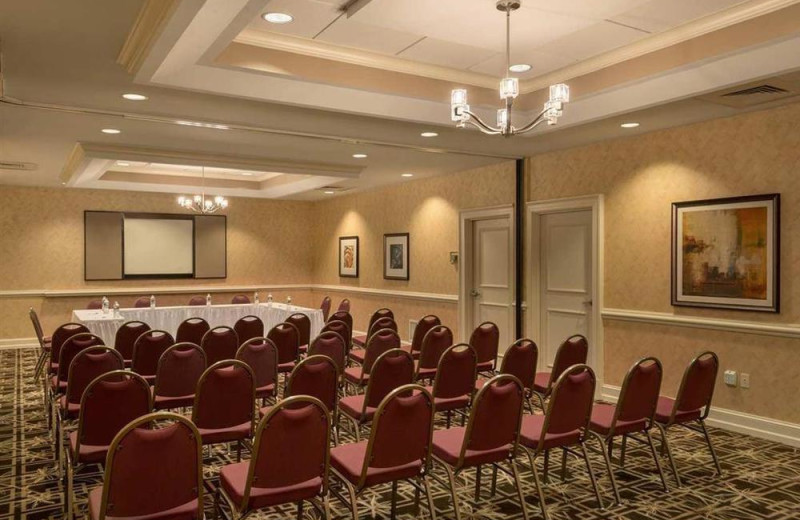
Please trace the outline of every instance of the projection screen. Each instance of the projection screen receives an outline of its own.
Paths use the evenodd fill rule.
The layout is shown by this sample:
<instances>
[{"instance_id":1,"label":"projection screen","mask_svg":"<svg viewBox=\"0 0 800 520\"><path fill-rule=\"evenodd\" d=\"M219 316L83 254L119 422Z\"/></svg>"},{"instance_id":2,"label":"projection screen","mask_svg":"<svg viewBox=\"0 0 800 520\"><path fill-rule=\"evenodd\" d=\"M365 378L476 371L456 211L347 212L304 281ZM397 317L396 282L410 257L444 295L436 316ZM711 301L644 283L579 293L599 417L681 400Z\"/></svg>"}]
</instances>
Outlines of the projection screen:
<instances>
[{"instance_id":1,"label":"projection screen","mask_svg":"<svg viewBox=\"0 0 800 520\"><path fill-rule=\"evenodd\" d=\"M124 277L148 276L192 277L194 273L194 222L192 218L139 218L126 215L123 222Z\"/></svg>"}]
</instances>

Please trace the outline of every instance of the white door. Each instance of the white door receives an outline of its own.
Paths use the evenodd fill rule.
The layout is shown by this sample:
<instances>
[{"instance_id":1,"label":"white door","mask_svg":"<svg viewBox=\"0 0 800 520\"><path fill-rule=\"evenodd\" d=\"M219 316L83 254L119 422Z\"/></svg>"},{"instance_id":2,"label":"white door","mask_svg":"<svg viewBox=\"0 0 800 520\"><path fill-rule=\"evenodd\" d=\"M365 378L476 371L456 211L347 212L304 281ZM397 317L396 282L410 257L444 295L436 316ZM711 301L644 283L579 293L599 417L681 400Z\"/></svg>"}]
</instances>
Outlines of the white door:
<instances>
[{"instance_id":1,"label":"white door","mask_svg":"<svg viewBox=\"0 0 800 520\"><path fill-rule=\"evenodd\" d=\"M510 222L507 217L472 221L472 260L470 296L472 300L471 305L470 318L467 329L467 337L480 324L486 321L494 322L499 327L500 335L499 352L502 356L513 337L514 316L513 301L513 241Z\"/></svg>"},{"instance_id":2,"label":"white door","mask_svg":"<svg viewBox=\"0 0 800 520\"><path fill-rule=\"evenodd\" d=\"M589 342L589 353L588 362L594 369L595 365L593 343L591 335L592 303L592 210L577 210L541 215L539 236L540 266L539 280L540 294L540 365L543 369L552 367L558 346L569 336L579 334L586 336Z\"/></svg>"}]
</instances>

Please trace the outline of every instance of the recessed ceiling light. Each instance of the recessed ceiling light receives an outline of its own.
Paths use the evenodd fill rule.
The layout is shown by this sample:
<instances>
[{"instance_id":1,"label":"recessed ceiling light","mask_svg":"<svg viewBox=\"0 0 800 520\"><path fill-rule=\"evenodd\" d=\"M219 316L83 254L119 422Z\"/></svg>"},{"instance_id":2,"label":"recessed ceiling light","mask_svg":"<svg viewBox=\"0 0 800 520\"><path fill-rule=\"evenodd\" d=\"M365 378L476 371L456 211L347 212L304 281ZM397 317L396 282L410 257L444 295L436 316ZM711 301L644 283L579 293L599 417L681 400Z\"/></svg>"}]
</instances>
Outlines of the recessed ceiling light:
<instances>
[{"instance_id":1,"label":"recessed ceiling light","mask_svg":"<svg viewBox=\"0 0 800 520\"><path fill-rule=\"evenodd\" d=\"M292 22L294 17L289 14L278 12L269 12L263 14L262 17L267 22L275 24L284 24Z\"/></svg>"},{"instance_id":2,"label":"recessed ceiling light","mask_svg":"<svg viewBox=\"0 0 800 520\"><path fill-rule=\"evenodd\" d=\"M627 122L629 123L624 123L620 125L623 128L629 129L632 128L636 128L640 126L640 123L636 122Z\"/></svg>"},{"instance_id":3,"label":"recessed ceiling light","mask_svg":"<svg viewBox=\"0 0 800 520\"><path fill-rule=\"evenodd\" d=\"M119 134L122 132L118 129L112 128L105 128L101 130L102 133L109 134Z\"/></svg>"},{"instance_id":4,"label":"recessed ceiling light","mask_svg":"<svg viewBox=\"0 0 800 520\"><path fill-rule=\"evenodd\" d=\"M403 177L413 177L414 174L412 173L404 173L400 175Z\"/></svg>"},{"instance_id":5,"label":"recessed ceiling light","mask_svg":"<svg viewBox=\"0 0 800 520\"><path fill-rule=\"evenodd\" d=\"M324 194L328 194L328 195L336 193L333 191L324 191Z\"/></svg>"},{"instance_id":6,"label":"recessed ceiling light","mask_svg":"<svg viewBox=\"0 0 800 520\"><path fill-rule=\"evenodd\" d=\"M130 166L130 163L128 162L122 161L118 161L117 160L116 165L124 167Z\"/></svg>"},{"instance_id":7,"label":"recessed ceiling light","mask_svg":"<svg viewBox=\"0 0 800 520\"><path fill-rule=\"evenodd\" d=\"M245 176L251 176L254 174L247 172L243 172L242 175Z\"/></svg>"},{"instance_id":8,"label":"recessed ceiling light","mask_svg":"<svg viewBox=\"0 0 800 520\"><path fill-rule=\"evenodd\" d=\"M422 132L420 135L423 137L437 137L438 135L438 133L430 131L425 131L427 132Z\"/></svg>"},{"instance_id":9,"label":"recessed ceiling light","mask_svg":"<svg viewBox=\"0 0 800 520\"><path fill-rule=\"evenodd\" d=\"M128 100L137 101L141 101L146 100L149 98L146 96L141 94L133 93L126 93L122 95L122 97Z\"/></svg>"},{"instance_id":10,"label":"recessed ceiling light","mask_svg":"<svg viewBox=\"0 0 800 520\"><path fill-rule=\"evenodd\" d=\"M353 154L352 157L358 159L363 159L368 157L367 154L359 153L355 153L357 154Z\"/></svg>"},{"instance_id":11,"label":"recessed ceiling light","mask_svg":"<svg viewBox=\"0 0 800 520\"><path fill-rule=\"evenodd\" d=\"M532 67L530 64L514 64L509 67L510 72L515 72L520 73L530 71Z\"/></svg>"}]
</instances>

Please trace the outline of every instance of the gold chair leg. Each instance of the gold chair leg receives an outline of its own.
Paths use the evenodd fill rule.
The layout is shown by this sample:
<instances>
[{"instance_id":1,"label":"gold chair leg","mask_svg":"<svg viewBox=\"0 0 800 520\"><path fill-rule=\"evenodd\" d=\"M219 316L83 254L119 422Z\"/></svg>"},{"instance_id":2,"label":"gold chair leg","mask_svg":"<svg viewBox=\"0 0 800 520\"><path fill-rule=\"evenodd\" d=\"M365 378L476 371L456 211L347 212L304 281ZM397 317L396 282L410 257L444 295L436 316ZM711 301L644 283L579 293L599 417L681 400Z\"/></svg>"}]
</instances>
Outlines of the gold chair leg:
<instances>
[{"instance_id":1,"label":"gold chair leg","mask_svg":"<svg viewBox=\"0 0 800 520\"><path fill-rule=\"evenodd\" d=\"M678 488L682 488L682 483L668 441L666 428L658 422L655 423L661 435L661 450L662 456L666 453L674 477Z\"/></svg>"},{"instance_id":2,"label":"gold chair leg","mask_svg":"<svg viewBox=\"0 0 800 520\"><path fill-rule=\"evenodd\" d=\"M355 490L351 483L345 479L343 481L347 488L350 499L350 503L351 509L352 520L358 520L358 513L357 498Z\"/></svg>"},{"instance_id":3,"label":"gold chair leg","mask_svg":"<svg viewBox=\"0 0 800 520\"><path fill-rule=\"evenodd\" d=\"M608 450L606 450L606 442L600 435L595 432L589 432L596 438L600 444L600 451L602 452L614 495L616 504L620 505L622 501L618 490L611 461Z\"/></svg>"},{"instance_id":4,"label":"gold chair leg","mask_svg":"<svg viewBox=\"0 0 800 520\"><path fill-rule=\"evenodd\" d=\"M567 457L568 453L566 449L567 448L562 448L561 474L561 479L562 483L566 482L567 472Z\"/></svg>"},{"instance_id":5,"label":"gold chair leg","mask_svg":"<svg viewBox=\"0 0 800 520\"><path fill-rule=\"evenodd\" d=\"M627 444L627 435L623 434L621 442L620 453L620 465L623 469L625 465L626 446Z\"/></svg>"},{"instance_id":6,"label":"gold chair leg","mask_svg":"<svg viewBox=\"0 0 800 520\"><path fill-rule=\"evenodd\" d=\"M722 472L721 467L719 463L718 458L705 425L704 420L700 419L698 421L700 425L713 460L716 469L719 476L722 476Z\"/></svg>"},{"instance_id":7,"label":"gold chair leg","mask_svg":"<svg viewBox=\"0 0 800 520\"><path fill-rule=\"evenodd\" d=\"M478 465L476 468L475 485L474 498L476 502L480 500L481 476L482 478L482 466Z\"/></svg>"},{"instance_id":8,"label":"gold chair leg","mask_svg":"<svg viewBox=\"0 0 800 520\"><path fill-rule=\"evenodd\" d=\"M538 496L543 518L545 520L549 520L549 516L546 505L543 486L536 469L534 458L530 450L525 450L528 457Z\"/></svg>"},{"instance_id":9,"label":"gold chair leg","mask_svg":"<svg viewBox=\"0 0 800 520\"><path fill-rule=\"evenodd\" d=\"M436 520L436 515L435 508L431 492L429 483L428 482L427 475L420 478L426 495L426 499L431 518L431 520Z\"/></svg>"},{"instance_id":10,"label":"gold chair leg","mask_svg":"<svg viewBox=\"0 0 800 520\"><path fill-rule=\"evenodd\" d=\"M451 496L453 504L454 514L455 520L461 520L460 510L459 505L458 499L455 487L455 476L453 471L448 464L443 462L442 465L445 469L447 473Z\"/></svg>"},{"instance_id":11,"label":"gold chair leg","mask_svg":"<svg viewBox=\"0 0 800 520\"><path fill-rule=\"evenodd\" d=\"M656 466L661 480L663 485L664 492L669 493L669 488L657 453L649 429L644 431Z\"/></svg>"},{"instance_id":12,"label":"gold chair leg","mask_svg":"<svg viewBox=\"0 0 800 520\"><path fill-rule=\"evenodd\" d=\"M509 461L511 468L518 497L520 504L522 510L523 520L529 520L529 516L528 516L525 498L522 489L521 482L519 477L519 473L514 459L512 457Z\"/></svg>"},{"instance_id":13,"label":"gold chair leg","mask_svg":"<svg viewBox=\"0 0 800 520\"><path fill-rule=\"evenodd\" d=\"M333 517L331 511L329 494L325 493L327 494L323 497L324 519L325 520L333 520Z\"/></svg>"},{"instance_id":14,"label":"gold chair leg","mask_svg":"<svg viewBox=\"0 0 800 520\"><path fill-rule=\"evenodd\" d=\"M543 465L543 481L545 484L549 484L549 450L544 450Z\"/></svg>"},{"instance_id":15,"label":"gold chair leg","mask_svg":"<svg viewBox=\"0 0 800 520\"><path fill-rule=\"evenodd\" d=\"M398 481L394 480L392 483L391 492L391 502L390 504L391 518L396 518L397 494Z\"/></svg>"},{"instance_id":16,"label":"gold chair leg","mask_svg":"<svg viewBox=\"0 0 800 520\"><path fill-rule=\"evenodd\" d=\"M66 452L63 457L66 459L66 468L65 505L66 510L65 512L67 520L71 520L74 516L74 478L71 458Z\"/></svg>"},{"instance_id":17,"label":"gold chair leg","mask_svg":"<svg viewBox=\"0 0 800 520\"><path fill-rule=\"evenodd\" d=\"M583 441L580 444L583 457L585 461L590 480L598 503L599 509L604 510L605 508L599 490L595 475L589 458L587 449Z\"/></svg>"}]
</instances>

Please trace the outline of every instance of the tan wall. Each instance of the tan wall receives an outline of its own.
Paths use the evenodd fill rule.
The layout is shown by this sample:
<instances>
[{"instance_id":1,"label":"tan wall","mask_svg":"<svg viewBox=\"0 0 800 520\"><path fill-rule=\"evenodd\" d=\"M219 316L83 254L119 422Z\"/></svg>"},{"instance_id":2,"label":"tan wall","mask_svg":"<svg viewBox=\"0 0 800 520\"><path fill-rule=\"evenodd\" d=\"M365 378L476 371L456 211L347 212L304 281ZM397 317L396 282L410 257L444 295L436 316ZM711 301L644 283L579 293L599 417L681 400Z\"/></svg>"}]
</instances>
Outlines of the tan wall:
<instances>
[{"instance_id":1,"label":"tan wall","mask_svg":"<svg viewBox=\"0 0 800 520\"><path fill-rule=\"evenodd\" d=\"M38 290L171 286L213 286L261 284L307 284L312 276L312 243L307 229L312 217L312 203L250 199L234 199L227 213L227 244L228 278L217 280L129 280L113 282L85 282L83 270L83 210L110 210L175 213L180 212L173 195L96 190L20 188L1 186L0 194L0 290ZM70 309L83 307L91 297L59 298L36 298L0 298L0 338L32 337L32 331L27 319L27 310L31 305L39 312L45 329L49 330L70 317ZM187 302L190 293L158 297L160 304ZM310 291L302 291L291 295L298 305L310 304ZM134 296L116 296L122 306L133 304ZM231 294L214 295L214 301L229 301Z\"/></svg>"},{"instance_id":2,"label":"tan wall","mask_svg":"<svg viewBox=\"0 0 800 520\"><path fill-rule=\"evenodd\" d=\"M318 284L454 295L458 294L458 266L449 264L449 253L459 249L459 211L466 209L512 204L514 200L514 161L505 162L456 174L409 182L391 187L342 196L315 204L314 284ZM376 297L338 291L330 294L336 305L343 296L351 299L355 328L366 328L370 313L380 306L390 306L395 313L402 336L407 337L408 320L417 319L427 312L436 314L457 333L457 304L442 302L422 302L388 296ZM383 280L383 233L410 233L410 281ZM359 278L338 278L338 236L359 236L360 258Z\"/></svg>"},{"instance_id":3,"label":"tan wall","mask_svg":"<svg viewBox=\"0 0 800 520\"><path fill-rule=\"evenodd\" d=\"M597 193L605 195L605 307L771 323L800 323L800 302L797 298L800 275L800 175L800 103L781 108L722 119L531 157L528 200L542 200ZM781 314L671 307L670 302L670 260L671 202L765 193L781 193ZM799 340L605 320L605 371L607 384L620 384L628 367L639 357L656 354L666 367L665 392L674 394L684 366L699 350L712 349L720 355L722 367L751 374L751 390L731 389L718 383L716 402L718 406L800 423L800 408L793 402L800 385Z\"/></svg>"}]
</instances>

